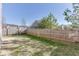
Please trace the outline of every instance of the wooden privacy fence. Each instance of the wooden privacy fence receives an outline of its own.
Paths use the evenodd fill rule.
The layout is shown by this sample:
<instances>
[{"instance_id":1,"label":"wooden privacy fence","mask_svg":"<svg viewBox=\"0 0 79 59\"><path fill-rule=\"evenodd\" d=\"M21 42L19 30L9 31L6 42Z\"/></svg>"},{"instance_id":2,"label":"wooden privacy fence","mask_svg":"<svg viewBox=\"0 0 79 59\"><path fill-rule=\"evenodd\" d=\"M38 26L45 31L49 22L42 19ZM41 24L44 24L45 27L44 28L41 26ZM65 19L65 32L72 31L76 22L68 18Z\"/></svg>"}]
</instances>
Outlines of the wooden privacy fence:
<instances>
[{"instance_id":1,"label":"wooden privacy fence","mask_svg":"<svg viewBox=\"0 0 79 59\"><path fill-rule=\"evenodd\" d=\"M28 34L37 36L42 37L53 39L63 40L66 41L75 42L79 42L79 30L58 30L46 29L38 29L28 28L26 33Z\"/></svg>"},{"instance_id":2,"label":"wooden privacy fence","mask_svg":"<svg viewBox=\"0 0 79 59\"><path fill-rule=\"evenodd\" d=\"M72 30L67 30L57 29L59 30L51 29L39 29L29 28L22 26L15 25L9 24L8 24L4 26L3 27L2 31L3 35L10 35L15 34L19 34L23 33L23 32L28 34L37 36L42 37L53 39L63 40L66 41L75 42L79 42L79 30L76 29Z\"/></svg>"}]
</instances>

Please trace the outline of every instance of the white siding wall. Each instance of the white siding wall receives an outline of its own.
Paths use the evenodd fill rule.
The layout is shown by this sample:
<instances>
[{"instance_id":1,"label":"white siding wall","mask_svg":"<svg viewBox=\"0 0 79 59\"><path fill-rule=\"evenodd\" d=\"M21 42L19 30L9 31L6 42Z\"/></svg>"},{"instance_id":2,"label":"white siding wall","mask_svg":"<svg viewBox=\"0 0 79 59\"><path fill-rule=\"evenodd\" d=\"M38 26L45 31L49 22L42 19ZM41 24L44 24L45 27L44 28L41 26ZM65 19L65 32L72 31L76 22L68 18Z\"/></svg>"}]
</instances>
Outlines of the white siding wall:
<instances>
[{"instance_id":1,"label":"white siding wall","mask_svg":"<svg viewBox=\"0 0 79 59\"><path fill-rule=\"evenodd\" d=\"M9 34L7 35L12 34L17 34L19 31L19 34L23 33L27 28L27 27L15 25L7 24L9 25L4 26L3 29L3 35L5 35Z\"/></svg>"},{"instance_id":2,"label":"white siding wall","mask_svg":"<svg viewBox=\"0 0 79 59\"><path fill-rule=\"evenodd\" d=\"M16 34L18 31L17 26L8 26L8 34Z\"/></svg>"}]
</instances>

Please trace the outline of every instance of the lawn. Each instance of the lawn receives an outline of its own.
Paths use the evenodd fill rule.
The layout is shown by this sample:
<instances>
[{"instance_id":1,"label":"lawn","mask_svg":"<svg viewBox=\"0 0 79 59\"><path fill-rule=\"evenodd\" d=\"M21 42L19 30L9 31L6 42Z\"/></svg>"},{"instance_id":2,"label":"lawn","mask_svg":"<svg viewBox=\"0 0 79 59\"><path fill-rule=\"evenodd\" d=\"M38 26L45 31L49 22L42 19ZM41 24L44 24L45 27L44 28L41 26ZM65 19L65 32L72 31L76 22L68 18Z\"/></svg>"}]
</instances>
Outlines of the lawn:
<instances>
[{"instance_id":1,"label":"lawn","mask_svg":"<svg viewBox=\"0 0 79 59\"><path fill-rule=\"evenodd\" d=\"M79 43L72 43L68 42L60 41L53 39L53 40L45 38L38 37L30 35L21 35L17 36L15 35L11 37L15 37L14 40L10 40L11 44L7 45L11 48L12 46L16 48L12 49L11 49L9 54L7 55L18 56L79 56ZM10 37L9 35L8 37Z\"/></svg>"}]
</instances>

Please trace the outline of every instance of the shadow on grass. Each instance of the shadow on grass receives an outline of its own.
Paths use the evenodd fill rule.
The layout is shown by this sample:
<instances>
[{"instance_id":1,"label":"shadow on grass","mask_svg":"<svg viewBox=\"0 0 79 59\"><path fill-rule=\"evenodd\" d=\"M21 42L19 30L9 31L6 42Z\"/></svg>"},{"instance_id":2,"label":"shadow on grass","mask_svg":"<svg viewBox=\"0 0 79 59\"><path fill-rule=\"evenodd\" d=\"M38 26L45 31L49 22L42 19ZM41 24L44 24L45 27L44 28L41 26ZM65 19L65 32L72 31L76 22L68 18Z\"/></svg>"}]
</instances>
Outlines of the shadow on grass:
<instances>
[{"instance_id":1,"label":"shadow on grass","mask_svg":"<svg viewBox=\"0 0 79 59\"><path fill-rule=\"evenodd\" d=\"M50 39L42 37L40 37L28 34L21 34L23 35L19 35L25 38L26 37L30 38L32 40L37 40L43 43L48 45L59 46L67 46L67 44L63 43L60 41L58 41L54 39Z\"/></svg>"}]
</instances>

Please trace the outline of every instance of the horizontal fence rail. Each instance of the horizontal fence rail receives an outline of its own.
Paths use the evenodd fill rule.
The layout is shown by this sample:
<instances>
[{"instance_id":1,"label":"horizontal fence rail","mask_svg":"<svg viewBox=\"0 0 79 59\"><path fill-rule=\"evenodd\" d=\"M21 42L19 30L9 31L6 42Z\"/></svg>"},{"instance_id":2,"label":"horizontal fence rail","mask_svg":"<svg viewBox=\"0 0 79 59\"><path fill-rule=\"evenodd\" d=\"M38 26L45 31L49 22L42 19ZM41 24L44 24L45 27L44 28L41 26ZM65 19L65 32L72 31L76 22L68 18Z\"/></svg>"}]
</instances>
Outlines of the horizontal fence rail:
<instances>
[{"instance_id":1,"label":"horizontal fence rail","mask_svg":"<svg viewBox=\"0 0 79 59\"><path fill-rule=\"evenodd\" d=\"M67 41L75 42L79 42L79 31L77 30L60 30L48 29L36 29L31 28L27 29L27 34L33 35L37 36L42 37L53 39L55 39Z\"/></svg>"}]
</instances>

